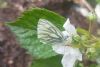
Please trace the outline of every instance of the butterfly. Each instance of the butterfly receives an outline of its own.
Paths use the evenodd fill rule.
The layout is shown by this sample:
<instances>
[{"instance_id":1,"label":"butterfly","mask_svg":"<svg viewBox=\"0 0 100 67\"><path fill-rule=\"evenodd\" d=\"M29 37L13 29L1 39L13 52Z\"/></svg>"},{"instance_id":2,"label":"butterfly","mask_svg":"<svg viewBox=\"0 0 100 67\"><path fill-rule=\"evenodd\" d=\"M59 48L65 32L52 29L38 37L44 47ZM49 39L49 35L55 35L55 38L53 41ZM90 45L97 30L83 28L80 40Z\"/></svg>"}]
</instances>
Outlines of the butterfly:
<instances>
[{"instance_id":1,"label":"butterfly","mask_svg":"<svg viewBox=\"0 0 100 67\"><path fill-rule=\"evenodd\" d=\"M68 31L64 31L63 32L59 30L56 26L53 25L51 22L45 19L39 19L39 21L38 21L38 25L37 25L37 34L39 34L37 36L39 40L41 41L42 43L45 43L45 44L52 44L53 46L54 44L63 44L63 45L66 45L69 38L70 38L70 35L71 33L69 34L68 31L71 32L71 29L70 29L70 31L68 30ZM71 27L71 28L74 28L71 25L69 25L69 28L67 27L69 29ZM66 24L64 26L66 26ZM67 25L68 25L68 22Z\"/></svg>"}]
</instances>

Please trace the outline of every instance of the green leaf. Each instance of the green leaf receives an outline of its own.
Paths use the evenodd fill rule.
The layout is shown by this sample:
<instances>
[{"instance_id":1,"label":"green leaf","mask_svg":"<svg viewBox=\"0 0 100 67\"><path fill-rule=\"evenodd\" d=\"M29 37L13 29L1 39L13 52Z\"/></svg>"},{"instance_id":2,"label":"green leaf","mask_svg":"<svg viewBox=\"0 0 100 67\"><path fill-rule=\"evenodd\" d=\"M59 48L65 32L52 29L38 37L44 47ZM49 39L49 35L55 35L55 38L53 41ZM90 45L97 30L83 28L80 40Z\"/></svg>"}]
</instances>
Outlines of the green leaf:
<instances>
[{"instance_id":1,"label":"green leaf","mask_svg":"<svg viewBox=\"0 0 100 67\"><path fill-rule=\"evenodd\" d=\"M100 0L96 0L96 2L100 4Z\"/></svg>"},{"instance_id":2,"label":"green leaf","mask_svg":"<svg viewBox=\"0 0 100 67\"><path fill-rule=\"evenodd\" d=\"M12 23L8 23L8 25L11 29L16 35L17 36L17 40L20 42L21 46L28 50L28 53L37 58L46 58L51 57L56 55L55 51L54 53L50 45L44 44L40 42L37 38L37 24L39 19L42 18L47 20L51 22L61 30L63 30L63 27L62 27L66 19L63 17L59 15L54 13L54 12L44 9L36 8L34 8L34 9L26 11L25 11L21 17L17 19L18 20Z\"/></svg>"},{"instance_id":3,"label":"green leaf","mask_svg":"<svg viewBox=\"0 0 100 67\"><path fill-rule=\"evenodd\" d=\"M89 36L91 34L86 30L81 28L77 28L77 32L82 35L85 35Z\"/></svg>"},{"instance_id":4,"label":"green leaf","mask_svg":"<svg viewBox=\"0 0 100 67\"><path fill-rule=\"evenodd\" d=\"M40 59L36 61L33 60L32 66L30 67L62 67L61 60L61 56L56 56L46 59Z\"/></svg>"}]
</instances>

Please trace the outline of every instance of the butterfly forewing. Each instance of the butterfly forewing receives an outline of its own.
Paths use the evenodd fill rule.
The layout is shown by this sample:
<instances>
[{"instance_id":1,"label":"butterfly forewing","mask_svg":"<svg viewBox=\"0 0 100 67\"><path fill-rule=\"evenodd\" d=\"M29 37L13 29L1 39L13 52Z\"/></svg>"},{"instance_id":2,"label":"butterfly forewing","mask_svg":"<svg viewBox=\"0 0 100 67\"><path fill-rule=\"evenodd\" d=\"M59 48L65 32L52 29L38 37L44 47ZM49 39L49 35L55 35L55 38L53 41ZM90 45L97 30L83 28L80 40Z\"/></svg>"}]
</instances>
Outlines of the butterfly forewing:
<instances>
[{"instance_id":1,"label":"butterfly forewing","mask_svg":"<svg viewBox=\"0 0 100 67\"><path fill-rule=\"evenodd\" d=\"M41 42L48 44L48 43L52 44L56 44L63 43L64 39L64 38L60 30L55 26L47 20L43 19L40 19L38 23L38 24L37 28L38 26L37 30L38 38L39 38Z\"/></svg>"}]
</instances>

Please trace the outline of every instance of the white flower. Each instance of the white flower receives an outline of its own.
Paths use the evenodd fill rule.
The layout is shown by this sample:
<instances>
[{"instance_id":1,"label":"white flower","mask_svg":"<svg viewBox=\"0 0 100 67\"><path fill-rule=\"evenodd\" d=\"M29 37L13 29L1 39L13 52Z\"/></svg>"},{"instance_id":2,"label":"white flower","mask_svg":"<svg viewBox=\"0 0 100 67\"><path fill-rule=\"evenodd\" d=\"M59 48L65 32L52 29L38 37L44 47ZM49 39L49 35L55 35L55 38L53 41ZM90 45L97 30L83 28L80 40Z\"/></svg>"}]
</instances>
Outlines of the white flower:
<instances>
[{"instance_id":1,"label":"white flower","mask_svg":"<svg viewBox=\"0 0 100 67\"><path fill-rule=\"evenodd\" d=\"M71 24L70 23L69 19L68 19L63 26L65 30L65 31L62 32L64 37L65 37L69 36L67 40L68 40L69 43L67 43L69 46L63 45L61 44L57 45L59 44L53 45L52 46L53 50L57 53L60 54L64 55L63 56L61 63L62 63L63 67L73 67L75 63L76 60L82 61L82 55L78 48L74 48L70 46L71 42L72 41L72 37L77 35L77 33L74 26Z\"/></svg>"},{"instance_id":2,"label":"white flower","mask_svg":"<svg viewBox=\"0 0 100 67\"><path fill-rule=\"evenodd\" d=\"M70 36L75 35L77 34L75 28L71 23L70 25L70 20L68 18L67 20L63 26L66 32L68 32Z\"/></svg>"},{"instance_id":3,"label":"white flower","mask_svg":"<svg viewBox=\"0 0 100 67\"><path fill-rule=\"evenodd\" d=\"M94 12L95 10L95 13L97 17L95 18L97 18L97 22L100 23L100 4L97 4L94 10L94 11L92 10L90 11L84 7L75 7L75 10L81 14L82 16L87 17L94 15L93 16L95 15L91 13Z\"/></svg>"},{"instance_id":4,"label":"white flower","mask_svg":"<svg viewBox=\"0 0 100 67\"><path fill-rule=\"evenodd\" d=\"M84 7L75 7L76 11L80 13L82 16L87 17L89 13L89 10Z\"/></svg>"},{"instance_id":5,"label":"white flower","mask_svg":"<svg viewBox=\"0 0 100 67\"><path fill-rule=\"evenodd\" d=\"M100 22L100 4L97 4L95 10L96 16L97 14L97 20L99 24Z\"/></svg>"},{"instance_id":6,"label":"white flower","mask_svg":"<svg viewBox=\"0 0 100 67\"><path fill-rule=\"evenodd\" d=\"M97 57L96 61L99 65L100 63L100 57Z\"/></svg>"}]
</instances>

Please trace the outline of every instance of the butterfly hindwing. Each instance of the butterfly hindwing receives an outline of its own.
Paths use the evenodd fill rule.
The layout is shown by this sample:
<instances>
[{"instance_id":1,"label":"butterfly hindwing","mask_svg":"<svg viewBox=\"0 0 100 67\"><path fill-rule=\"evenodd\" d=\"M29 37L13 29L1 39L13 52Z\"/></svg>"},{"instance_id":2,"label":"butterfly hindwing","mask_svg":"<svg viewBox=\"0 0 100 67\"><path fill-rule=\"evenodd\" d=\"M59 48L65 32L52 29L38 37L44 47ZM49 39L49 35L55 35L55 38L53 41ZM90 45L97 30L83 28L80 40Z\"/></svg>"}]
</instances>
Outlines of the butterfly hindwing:
<instances>
[{"instance_id":1,"label":"butterfly hindwing","mask_svg":"<svg viewBox=\"0 0 100 67\"><path fill-rule=\"evenodd\" d=\"M55 26L47 20L43 19L40 19L38 23L38 24L37 28L38 26L37 31L38 37L40 40L42 42L48 44L46 43L55 44L62 43L64 40L64 38L61 31Z\"/></svg>"}]
</instances>

